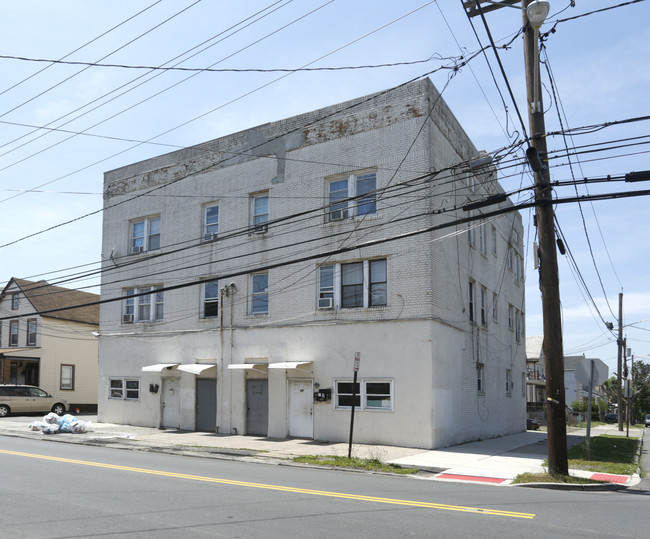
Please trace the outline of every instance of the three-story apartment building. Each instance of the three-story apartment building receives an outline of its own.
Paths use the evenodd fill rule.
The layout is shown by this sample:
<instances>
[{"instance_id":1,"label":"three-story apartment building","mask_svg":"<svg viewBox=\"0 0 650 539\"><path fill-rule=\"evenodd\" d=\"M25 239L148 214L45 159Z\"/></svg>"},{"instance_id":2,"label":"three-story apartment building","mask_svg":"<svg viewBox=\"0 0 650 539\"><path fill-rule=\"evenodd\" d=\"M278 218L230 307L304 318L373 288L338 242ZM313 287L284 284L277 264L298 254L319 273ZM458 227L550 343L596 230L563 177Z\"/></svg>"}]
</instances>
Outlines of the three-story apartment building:
<instances>
[{"instance_id":1,"label":"three-story apartment building","mask_svg":"<svg viewBox=\"0 0 650 539\"><path fill-rule=\"evenodd\" d=\"M481 207L466 212L469 203L504 194L488 157L476 150L429 79L257 127L105 173L102 301L100 321L99 421L217 432L347 441L351 407L355 406L354 440L360 442L432 448L525 430L525 352L523 344L524 297L521 218L506 198L488 209L503 208L503 214L483 219ZM355 356L358 360L357 385L353 384Z\"/></svg>"}]
</instances>

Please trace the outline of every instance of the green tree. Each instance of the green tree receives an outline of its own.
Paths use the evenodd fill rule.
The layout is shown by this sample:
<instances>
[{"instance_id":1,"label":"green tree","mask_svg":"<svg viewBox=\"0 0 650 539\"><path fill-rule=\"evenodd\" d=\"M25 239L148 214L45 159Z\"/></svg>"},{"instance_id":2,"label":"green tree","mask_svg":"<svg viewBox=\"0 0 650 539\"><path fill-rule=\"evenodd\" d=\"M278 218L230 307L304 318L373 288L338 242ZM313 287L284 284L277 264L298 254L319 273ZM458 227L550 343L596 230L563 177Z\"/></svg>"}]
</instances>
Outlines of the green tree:
<instances>
[{"instance_id":1,"label":"green tree","mask_svg":"<svg viewBox=\"0 0 650 539\"><path fill-rule=\"evenodd\" d=\"M650 414L650 364L639 361L634 363L632 371L634 387L632 406L632 419L638 421L642 421L646 414Z\"/></svg>"}]
</instances>

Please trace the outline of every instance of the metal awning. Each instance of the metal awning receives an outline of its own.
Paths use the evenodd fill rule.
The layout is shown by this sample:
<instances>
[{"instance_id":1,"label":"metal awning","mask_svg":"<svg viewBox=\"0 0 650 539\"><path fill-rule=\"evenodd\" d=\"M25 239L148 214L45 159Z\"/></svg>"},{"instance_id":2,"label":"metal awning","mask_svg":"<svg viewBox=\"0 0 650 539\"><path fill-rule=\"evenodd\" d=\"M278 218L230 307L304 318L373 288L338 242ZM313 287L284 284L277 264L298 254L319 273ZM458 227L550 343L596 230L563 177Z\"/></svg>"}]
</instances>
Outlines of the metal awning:
<instances>
[{"instance_id":1,"label":"metal awning","mask_svg":"<svg viewBox=\"0 0 650 539\"><path fill-rule=\"evenodd\" d=\"M216 367L216 364L180 364L177 369L181 371L187 372L195 375L199 375L206 370Z\"/></svg>"},{"instance_id":2,"label":"metal awning","mask_svg":"<svg viewBox=\"0 0 650 539\"><path fill-rule=\"evenodd\" d=\"M297 369L303 366L314 364L312 361L306 361L304 362L288 362L272 363L268 365L269 368L274 369Z\"/></svg>"},{"instance_id":3,"label":"metal awning","mask_svg":"<svg viewBox=\"0 0 650 539\"><path fill-rule=\"evenodd\" d=\"M243 364L230 364L226 367L230 370L258 370L265 373L265 368L269 365L266 363L245 363Z\"/></svg>"},{"instance_id":4,"label":"metal awning","mask_svg":"<svg viewBox=\"0 0 650 539\"><path fill-rule=\"evenodd\" d=\"M24 348L12 347L10 348L0 348L0 354L10 354L15 352L19 352L36 349L35 348L35 347Z\"/></svg>"},{"instance_id":5,"label":"metal awning","mask_svg":"<svg viewBox=\"0 0 650 539\"><path fill-rule=\"evenodd\" d=\"M177 363L172 363L174 364L158 364L150 365L146 366L141 369L144 372L161 372L166 368L170 370L175 367L176 367L180 364Z\"/></svg>"}]
</instances>

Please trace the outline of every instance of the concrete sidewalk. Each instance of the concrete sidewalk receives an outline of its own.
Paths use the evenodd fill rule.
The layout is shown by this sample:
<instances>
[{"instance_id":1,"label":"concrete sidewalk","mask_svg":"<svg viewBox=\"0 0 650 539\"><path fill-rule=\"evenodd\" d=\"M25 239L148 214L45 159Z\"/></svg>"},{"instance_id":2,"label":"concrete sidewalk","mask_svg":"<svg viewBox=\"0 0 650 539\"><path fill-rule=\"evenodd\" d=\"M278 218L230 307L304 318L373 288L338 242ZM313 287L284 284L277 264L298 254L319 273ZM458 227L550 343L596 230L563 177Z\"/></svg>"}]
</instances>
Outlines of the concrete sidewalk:
<instances>
[{"instance_id":1,"label":"concrete sidewalk","mask_svg":"<svg viewBox=\"0 0 650 539\"><path fill-rule=\"evenodd\" d=\"M80 415L79 419L93 423L94 431L83 434L46 434L28 429L32 422L40 420L42 416L13 416L0 418L0 435L36 438L54 442L72 443L197 456L280 463L292 463L294 457L308 455L347 456L349 444L300 439L273 439L255 436L225 435L213 433L182 431L96 422L96 416ZM376 458L384 462L420 469L419 477L429 479L479 482L493 484L508 485L517 475L527 472L536 473L544 471L543 462L547 455L546 432L528 431L520 433L436 450L426 450L403 447L353 444L353 456L364 458ZM631 486L639 482L639 476L606 476L571 469L572 475L598 478L620 486ZM614 426L592 427L592 438L604 434L625 436ZM586 432L582 429L567 433L568 447L583 442Z\"/></svg>"}]
</instances>

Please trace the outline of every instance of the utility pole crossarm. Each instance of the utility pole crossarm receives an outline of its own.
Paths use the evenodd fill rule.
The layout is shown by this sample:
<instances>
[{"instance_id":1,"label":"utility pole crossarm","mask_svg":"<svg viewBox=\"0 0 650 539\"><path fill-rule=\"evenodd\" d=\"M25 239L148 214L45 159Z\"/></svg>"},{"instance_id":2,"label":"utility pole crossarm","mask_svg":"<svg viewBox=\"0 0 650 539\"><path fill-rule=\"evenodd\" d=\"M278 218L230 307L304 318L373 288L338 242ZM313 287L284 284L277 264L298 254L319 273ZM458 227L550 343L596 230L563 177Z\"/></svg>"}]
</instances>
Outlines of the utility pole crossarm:
<instances>
[{"instance_id":1,"label":"utility pole crossarm","mask_svg":"<svg viewBox=\"0 0 650 539\"><path fill-rule=\"evenodd\" d=\"M470 18L475 16L480 15L481 11L485 13L504 7L514 7L515 5L520 3L520 0L502 0L498 1L494 0L467 0L463 2L463 6Z\"/></svg>"}]
</instances>

